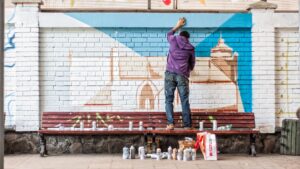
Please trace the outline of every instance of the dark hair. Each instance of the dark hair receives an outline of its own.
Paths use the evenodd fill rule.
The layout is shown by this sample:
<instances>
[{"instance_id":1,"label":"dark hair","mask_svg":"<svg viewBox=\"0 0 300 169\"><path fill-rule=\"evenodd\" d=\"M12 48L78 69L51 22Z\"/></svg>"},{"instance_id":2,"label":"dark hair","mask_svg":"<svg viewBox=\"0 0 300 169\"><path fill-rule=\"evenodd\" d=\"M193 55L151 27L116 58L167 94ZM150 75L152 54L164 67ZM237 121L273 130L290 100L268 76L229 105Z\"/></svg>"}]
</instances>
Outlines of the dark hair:
<instances>
[{"instance_id":1,"label":"dark hair","mask_svg":"<svg viewBox=\"0 0 300 169\"><path fill-rule=\"evenodd\" d=\"M188 40L190 37L190 36L189 32L185 31L181 31L179 35L182 36L186 37Z\"/></svg>"}]
</instances>

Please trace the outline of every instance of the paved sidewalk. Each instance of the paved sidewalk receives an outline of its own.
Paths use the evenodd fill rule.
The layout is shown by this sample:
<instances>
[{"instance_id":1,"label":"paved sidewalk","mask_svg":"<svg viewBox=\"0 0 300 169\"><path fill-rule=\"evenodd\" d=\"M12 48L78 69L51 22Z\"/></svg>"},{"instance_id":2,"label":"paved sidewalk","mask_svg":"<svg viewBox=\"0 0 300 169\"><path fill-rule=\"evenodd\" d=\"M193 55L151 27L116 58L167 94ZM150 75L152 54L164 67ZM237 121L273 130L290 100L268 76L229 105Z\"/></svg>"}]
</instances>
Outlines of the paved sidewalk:
<instances>
[{"instance_id":1,"label":"paved sidewalk","mask_svg":"<svg viewBox=\"0 0 300 169\"><path fill-rule=\"evenodd\" d=\"M185 162L181 161L173 161L165 160L159 161L148 159L143 161L138 159L132 160L122 160L121 155L108 155L91 154L87 155L61 155L42 158L38 155L9 155L5 156L5 169L300 169L300 156L292 156L270 155L264 155L262 154L257 157L253 157L242 154L243 155L221 155L218 161L205 161L201 159L194 161Z\"/></svg>"}]
</instances>

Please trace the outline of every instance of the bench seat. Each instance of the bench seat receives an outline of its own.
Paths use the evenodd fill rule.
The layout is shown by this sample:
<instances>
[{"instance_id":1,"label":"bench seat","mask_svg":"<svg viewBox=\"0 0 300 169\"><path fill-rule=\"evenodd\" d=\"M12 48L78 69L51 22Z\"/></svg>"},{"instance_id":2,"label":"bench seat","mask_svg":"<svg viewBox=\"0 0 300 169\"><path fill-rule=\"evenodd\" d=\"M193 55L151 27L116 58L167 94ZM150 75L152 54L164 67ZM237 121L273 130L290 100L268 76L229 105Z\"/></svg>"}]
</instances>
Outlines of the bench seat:
<instances>
[{"instance_id":1,"label":"bench seat","mask_svg":"<svg viewBox=\"0 0 300 169\"><path fill-rule=\"evenodd\" d=\"M58 135L62 136L67 135L82 136L86 135L90 136L99 135L140 135L146 140L150 135L154 141L155 137L159 135L163 136L166 135L195 135L199 132L199 122L204 122L204 131L216 134L217 135L250 135L250 142L252 146L251 151L252 155L256 155L255 148L255 135L259 133L259 131L255 129L255 118L253 113L225 112L192 112L191 115L192 129L189 130L183 129L182 120L182 116L180 112L175 112L174 115L175 130L165 130L167 123L165 112L42 112L41 129L38 131L40 135L41 152L41 156L43 156L47 153L45 136L50 135ZM220 130L212 131L212 120L217 120L217 126L223 126L230 125L233 127L229 130ZM92 130L92 122L95 121L97 125L97 130ZM84 130L79 129L81 120L84 122ZM139 124L142 120L144 130L139 130ZM129 122L133 122L133 130L129 130ZM113 130L109 130L107 129L109 125L113 126ZM61 131L59 126L63 126Z\"/></svg>"}]
</instances>

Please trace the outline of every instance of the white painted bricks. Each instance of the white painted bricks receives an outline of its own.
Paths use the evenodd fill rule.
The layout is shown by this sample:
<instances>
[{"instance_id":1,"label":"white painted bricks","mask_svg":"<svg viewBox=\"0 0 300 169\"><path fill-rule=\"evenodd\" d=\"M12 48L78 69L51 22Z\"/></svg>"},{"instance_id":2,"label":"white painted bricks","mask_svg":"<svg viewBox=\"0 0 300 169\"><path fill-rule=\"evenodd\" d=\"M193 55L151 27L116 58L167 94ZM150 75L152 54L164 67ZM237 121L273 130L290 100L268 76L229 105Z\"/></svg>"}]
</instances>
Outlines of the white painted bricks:
<instances>
[{"instance_id":1,"label":"white painted bricks","mask_svg":"<svg viewBox=\"0 0 300 169\"><path fill-rule=\"evenodd\" d=\"M15 25L15 29L16 35L15 39L16 45L16 77L17 81L16 86L16 131L34 131L38 130L39 126L39 71L39 39L38 16L38 5L26 4L17 4L16 8Z\"/></svg>"}]
</instances>

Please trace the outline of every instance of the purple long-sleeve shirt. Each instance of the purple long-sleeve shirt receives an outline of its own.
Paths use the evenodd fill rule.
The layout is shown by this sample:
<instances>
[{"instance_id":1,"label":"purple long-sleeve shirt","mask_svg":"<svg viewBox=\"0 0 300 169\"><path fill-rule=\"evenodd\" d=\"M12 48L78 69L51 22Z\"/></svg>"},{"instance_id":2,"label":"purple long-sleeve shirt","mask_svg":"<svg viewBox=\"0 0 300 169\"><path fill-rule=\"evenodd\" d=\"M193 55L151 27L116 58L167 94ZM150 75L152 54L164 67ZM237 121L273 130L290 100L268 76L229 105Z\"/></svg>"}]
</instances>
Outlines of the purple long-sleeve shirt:
<instances>
[{"instance_id":1,"label":"purple long-sleeve shirt","mask_svg":"<svg viewBox=\"0 0 300 169\"><path fill-rule=\"evenodd\" d=\"M167 33L167 37L169 44L170 44L168 57L167 62L167 71L179 74L184 76L189 79L190 73L194 68L195 64L195 54L194 47L189 41L186 37L180 36L174 36L175 32L172 30Z\"/></svg>"}]
</instances>

